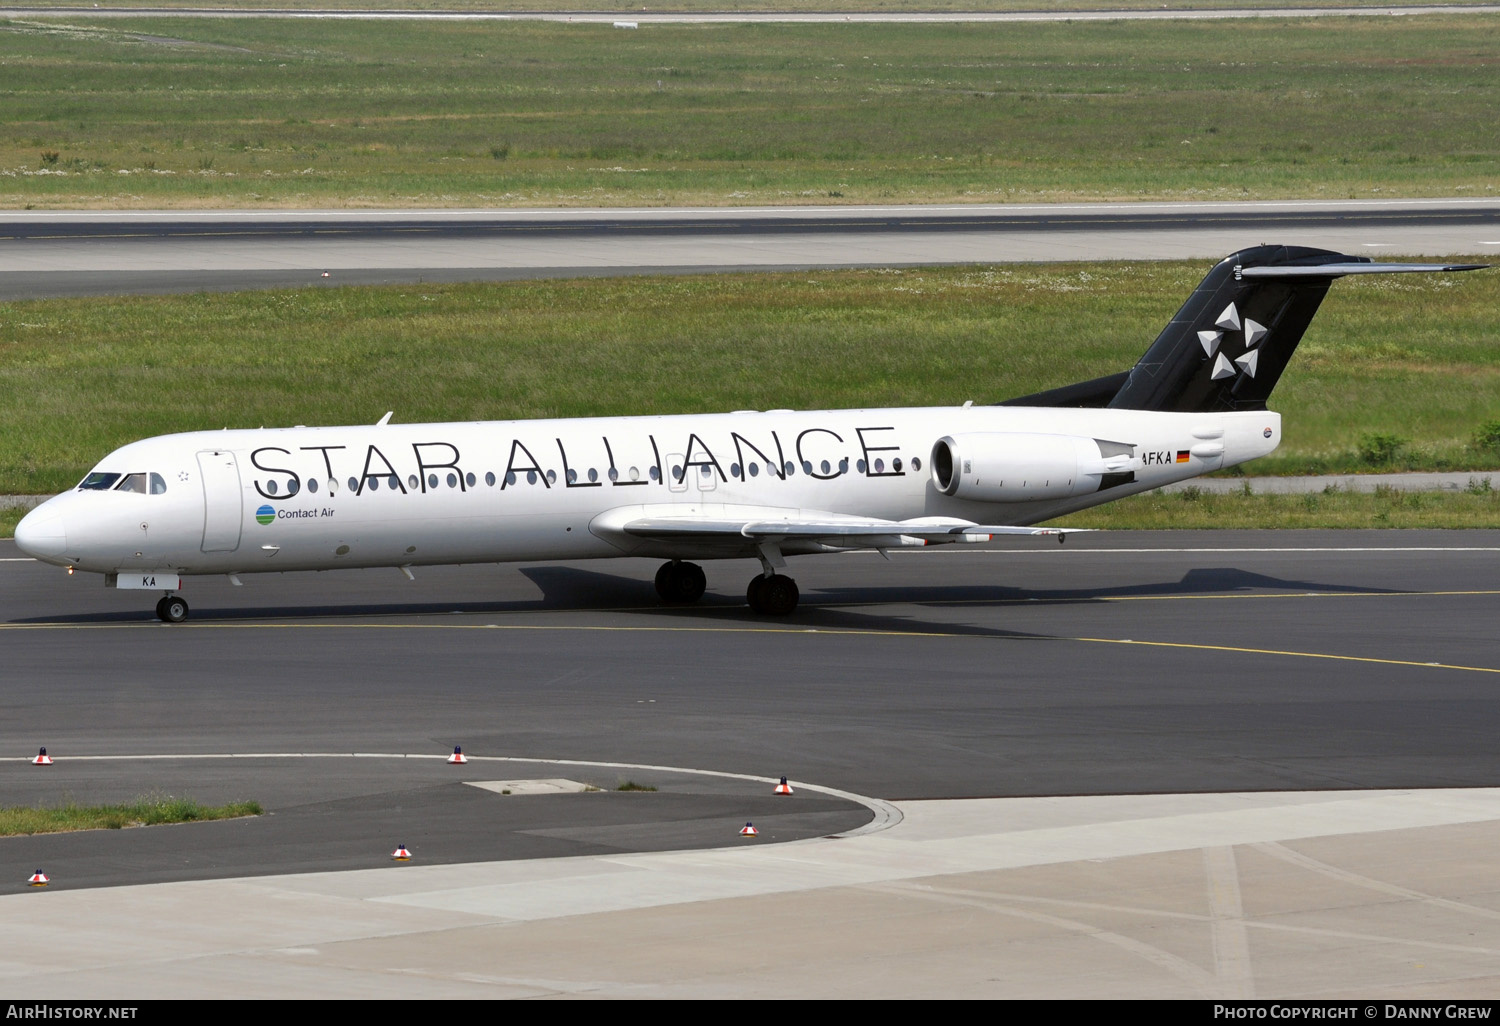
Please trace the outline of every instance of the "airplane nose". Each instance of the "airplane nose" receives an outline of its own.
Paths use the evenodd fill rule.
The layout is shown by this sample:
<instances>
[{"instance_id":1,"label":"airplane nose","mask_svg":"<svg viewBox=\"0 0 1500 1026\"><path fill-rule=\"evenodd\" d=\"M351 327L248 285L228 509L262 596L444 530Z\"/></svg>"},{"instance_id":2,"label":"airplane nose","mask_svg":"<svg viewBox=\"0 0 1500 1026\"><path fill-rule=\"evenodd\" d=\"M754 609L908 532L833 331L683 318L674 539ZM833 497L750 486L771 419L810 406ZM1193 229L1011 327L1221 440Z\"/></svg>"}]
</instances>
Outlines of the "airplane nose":
<instances>
[{"instance_id":1,"label":"airplane nose","mask_svg":"<svg viewBox=\"0 0 1500 1026\"><path fill-rule=\"evenodd\" d=\"M62 520L55 513L38 508L27 514L17 525L14 532L14 539L20 551L39 559L61 556L67 548L67 540Z\"/></svg>"}]
</instances>

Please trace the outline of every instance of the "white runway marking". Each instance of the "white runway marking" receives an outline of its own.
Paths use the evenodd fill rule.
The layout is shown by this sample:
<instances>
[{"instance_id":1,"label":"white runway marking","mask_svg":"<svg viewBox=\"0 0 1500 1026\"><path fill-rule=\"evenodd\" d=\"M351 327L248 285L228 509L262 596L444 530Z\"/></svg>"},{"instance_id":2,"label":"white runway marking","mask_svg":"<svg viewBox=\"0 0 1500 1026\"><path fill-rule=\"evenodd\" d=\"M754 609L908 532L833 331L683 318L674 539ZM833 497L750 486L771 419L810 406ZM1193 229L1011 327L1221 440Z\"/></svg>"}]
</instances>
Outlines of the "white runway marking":
<instances>
[{"instance_id":1,"label":"white runway marking","mask_svg":"<svg viewBox=\"0 0 1500 1026\"><path fill-rule=\"evenodd\" d=\"M948 555L1027 555L1042 554L1055 555L1066 552L1072 554L1132 554L1177 554L1200 553L1210 554L1347 552L1352 553L1397 553L1438 552L1468 553L1477 552L1500 552L1500 546L1449 547L1445 546L1323 547L1252 547L1152 548L1068 548L1060 546L1052 549L957 549L939 548L923 550L891 550L890 555L913 555L933 552ZM880 555L876 552L857 551L845 555Z\"/></svg>"},{"instance_id":2,"label":"white runway marking","mask_svg":"<svg viewBox=\"0 0 1500 1026\"><path fill-rule=\"evenodd\" d=\"M305 752L259 753L240 753L147 754L85 755L58 757L58 761L75 762L260 759L388 759L447 760L447 753L415 753ZM518 763L675 773L765 784L769 788L779 783L779 778L684 767L616 762L476 755L465 753L468 763ZM793 784L797 789L843 799L866 807L875 815L871 823L834 836L853 837L887 829L901 823L902 815L898 808L887 801L795 779Z\"/></svg>"}]
</instances>

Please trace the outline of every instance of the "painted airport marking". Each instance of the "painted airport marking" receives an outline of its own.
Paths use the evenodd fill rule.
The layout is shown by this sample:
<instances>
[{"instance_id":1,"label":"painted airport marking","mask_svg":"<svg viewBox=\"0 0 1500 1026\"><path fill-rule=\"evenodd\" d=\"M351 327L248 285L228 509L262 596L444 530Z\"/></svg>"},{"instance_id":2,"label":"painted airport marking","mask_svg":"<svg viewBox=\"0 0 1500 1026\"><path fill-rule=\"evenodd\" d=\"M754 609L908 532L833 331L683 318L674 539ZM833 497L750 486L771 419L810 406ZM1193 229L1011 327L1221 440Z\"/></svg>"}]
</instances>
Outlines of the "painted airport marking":
<instances>
[{"instance_id":1,"label":"painted airport marking","mask_svg":"<svg viewBox=\"0 0 1500 1026\"><path fill-rule=\"evenodd\" d=\"M1498 674L1500 667L1473 666L1430 661L1199 643L1074 636L1025 634L1000 636L956 630L886 630L853 628L790 626L746 626L557 624L336 623L279 622L265 623L222 623L171 624L172 630L389 630L634 633L659 633L827 635L882 638L955 639L1026 642L1065 642L1195 650ZM1102 597L1085 601L1114 602L1171 599L1199 600L1205 598L1371 598L1500 595L1500 590L1443 592L1281 593L1270 595L1202 595ZM0 631L87 630L116 630L165 625L150 621L143 623L85 624L0 624ZM1081 601L1076 599L1021 599L1001 601L997 605ZM845 608L838 604L830 604L828 608Z\"/></svg>"},{"instance_id":2,"label":"painted airport marking","mask_svg":"<svg viewBox=\"0 0 1500 1026\"><path fill-rule=\"evenodd\" d=\"M364 759L447 760L446 753L314 752L291 752L269 753L244 752L240 753L199 753L183 754L161 753L97 755L68 755L66 762L268 759ZM602 761L534 758L519 756L488 756L465 753L469 763L522 763L554 766L634 770L646 772L662 772L727 779L774 786L781 778L695 768ZM884 800L822 785L796 780L798 789L849 801L867 808L875 815L871 822L832 837L851 837L881 831L898 825L905 817L896 806Z\"/></svg>"},{"instance_id":3,"label":"painted airport marking","mask_svg":"<svg viewBox=\"0 0 1500 1026\"><path fill-rule=\"evenodd\" d=\"M1012 549L930 548L918 550L890 550L890 556L903 556L937 554L946 555L1028 555L1045 554L1050 556L1106 553L1113 554L1230 554L1253 553L1277 554L1290 553L1443 553L1500 552L1500 546L1459 546L1267 547L1130 548L1082 547L1055 546L1051 548ZM862 550L841 555L880 555L876 552Z\"/></svg>"}]
</instances>

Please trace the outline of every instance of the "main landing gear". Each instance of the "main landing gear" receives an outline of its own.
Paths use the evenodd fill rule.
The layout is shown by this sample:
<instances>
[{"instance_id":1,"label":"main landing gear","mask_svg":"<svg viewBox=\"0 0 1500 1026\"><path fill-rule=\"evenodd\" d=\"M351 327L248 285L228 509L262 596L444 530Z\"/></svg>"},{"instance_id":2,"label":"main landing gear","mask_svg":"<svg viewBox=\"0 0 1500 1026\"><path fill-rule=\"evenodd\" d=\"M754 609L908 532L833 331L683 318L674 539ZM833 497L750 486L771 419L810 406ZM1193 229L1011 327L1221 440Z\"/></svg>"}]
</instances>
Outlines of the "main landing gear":
<instances>
[{"instance_id":1,"label":"main landing gear","mask_svg":"<svg viewBox=\"0 0 1500 1026\"><path fill-rule=\"evenodd\" d=\"M767 575L763 573L752 579L747 589L747 602L751 610L757 614L771 616L787 616L797 608L800 595L795 580L778 572ZM655 586L658 594L663 601L670 604L691 604L701 598L706 588L706 578L703 569L695 564L679 561L663 563L655 576Z\"/></svg>"},{"instance_id":2,"label":"main landing gear","mask_svg":"<svg viewBox=\"0 0 1500 1026\"><path fill-rule=\"evenodd\" d=\"M747 590L747 601L752 611L758 614L773 616L786 616L794 611L799 601L799 590L794 580L786 575L776 574L769 576L762 574L752 579Z\"/></svg>"},{"instance_id":3,"label":"main landing gear","mask_svg":"<svg viewBox=\"0 0 1500 1026\"><path fill-rule=\"evenodd\" d=\"M702 597L706 588L706 577L702 568L695 564L675 560L662 564L655 577L655 587L658 594L663 601L670 604L690 604Z\"/></svg>"},{"instance_id":4,"label":"main landing gear","mask_svg":"<svg viewBox=\"0 0 1500 1026\"><path fill-rule=\"evenodd\" d=\"M168 594L158 601L156 605L156 614L161 621L168 623L180 623L188 619L189 607L186 601L177 595Z\"/></svg>"}]
</instances>

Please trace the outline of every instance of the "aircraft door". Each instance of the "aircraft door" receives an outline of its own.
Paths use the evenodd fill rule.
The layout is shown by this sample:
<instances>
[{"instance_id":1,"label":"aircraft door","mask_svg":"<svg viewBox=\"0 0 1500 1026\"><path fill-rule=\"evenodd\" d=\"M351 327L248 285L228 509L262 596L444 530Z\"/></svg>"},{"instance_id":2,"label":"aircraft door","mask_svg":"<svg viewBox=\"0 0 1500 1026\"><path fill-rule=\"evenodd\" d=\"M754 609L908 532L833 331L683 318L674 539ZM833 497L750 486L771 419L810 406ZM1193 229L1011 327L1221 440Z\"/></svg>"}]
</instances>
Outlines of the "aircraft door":
<instances>
[{"instance_id":1,"label":"aircraft door","mask_svg":"<svg viewBox=\"0 0 1500 1026\"><path fill-rule=\"evenodd\" d=\"M197 454L203 484L205 507L205 518L202 548L203 552L228 552L238 548L241 536L243 499L241 483L236 460L232 452L225 451L204 451Z\"/></svg>"}]
</instances>

